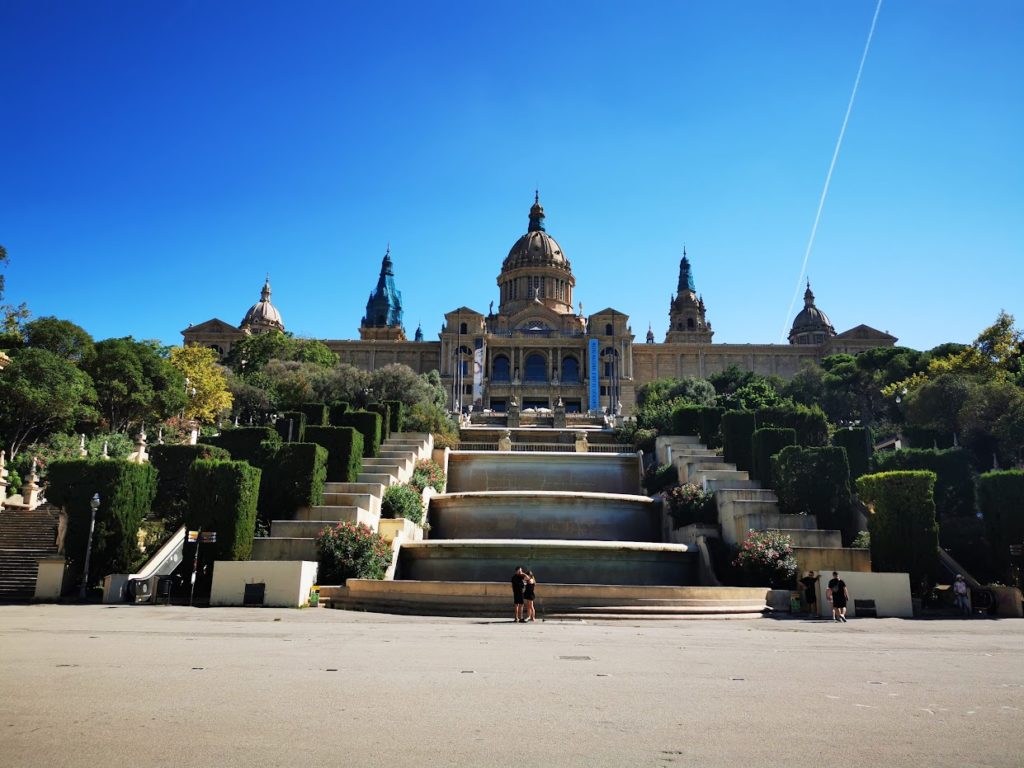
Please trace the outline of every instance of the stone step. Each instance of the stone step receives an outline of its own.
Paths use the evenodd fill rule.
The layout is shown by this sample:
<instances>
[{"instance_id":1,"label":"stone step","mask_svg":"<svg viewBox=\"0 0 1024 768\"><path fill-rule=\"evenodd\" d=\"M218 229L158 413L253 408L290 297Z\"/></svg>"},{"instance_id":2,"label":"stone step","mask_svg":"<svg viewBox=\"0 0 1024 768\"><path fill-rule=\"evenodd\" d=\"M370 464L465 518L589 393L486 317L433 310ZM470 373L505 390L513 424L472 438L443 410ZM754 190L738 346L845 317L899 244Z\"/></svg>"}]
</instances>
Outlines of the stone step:
<instances>
[{"instance_id":1,"label":"stone step","mask_svg":"<svg viewBox=\"0 0 1024 768\"><path fill-rule=\"evenodd\" d=\"M285 520L271 521L271 538L296 538L300 539L317 538L324 529L330 527L336 527L339 522L365 523L369 525L368 521L358 519L360 510L355 510L350 519L341 518L337 520L332 519L314 520Z\"/></svg>"},{"instance_id":2,"label":"stone step","mask_svg":"<svg viewBox=\"0 0 1024 768\"><path fill-rule=\"evenodd\" d=\"M318 555L315 538L272 537L254 538L250 560L291 561L299 560L312 561L317 561Z\"/></svg>"},{"instance_id":3,"label":"stone step","mask_svg":"<svg viewBox=\"0 0 1024 768\"><path fill-rule=\"evenodd\" d=\"M724 468L724 459L717 456L708 456L706 457L689 457L677 459L675 462L680 483L692 482L690 478L698 479L695 476L697 472L704 471L709 471Z\"/></svg>"},{"instance_id":4,"label":"stone step","mask_svg":"<svg viewBox=\"0 0 1024 768\"><path fill-rule=\"evenodd\" d=\"M381 473L369 472L364 472L357 476L357 481L361 483L375 483L385 486L389 486L397 483L398 481L394 475Z\"/></svg>"},{"instance_id":5,"label":"stone step","mask_svg":"<svg viewBox=\"0 0 1024 768\"><path fill-rule=\"evenodd\" d=\"M775 530L790 536L794 547L807 548L842 549L842 539L841 532L837 530L811 529L795 529L771 528L765 530Z\"/></svg>"},{"instance_id":6,"label":"stone step","mask_svg":"<svg viewBox=\"0 0 1024 768\"><path fill-rule=\"evenodd\" d=\"M321 506L300 509L296 517L296 521L325 521L335 525L341 522L364 523L372 528L376 529L380 517L380 513L354 506Z\"/></svg>"},{"instance_id":7,"label":"stone step","mask_svg":"<svg viewBox=\"0 0 1024 768\"><path fill-rule=\"evenodd\" d=\"M402 482L408 479L412 473L412 462L398 462L390 459L375 458L363 460L362 468L364 473L384 473L394 476L398 482Z\"/></svg>"},{"instance_id":8,"label":"stone step","mask_svg":"<svg viewBox=\"0 0 1024 768\"><path fill-rule=\"evenodd\" d=\"M348 506L359 507L371 512L379 512L380 508L380 497L366 493L324 493L323 502L320 506L329 507Z\"/></svg>"},{"instance_id":9,"label":"stone step","mask_svg":"<svg viewBox=\"0 0 1024 768\"><path fill-rule=\"evenodd\" d=\"M385 486L378 483L368 483L354 482L350 483L336 482L327 482L324 486L324 493L347 493L368 494L380 497L383 495Z\"/></svg>"},{"instance_id":10,"label":"stone step","mask_svg":"<svg viewBox=\"0 0 1024 768\"><path fill-rule=\"evenodd\" d=\"M750 479L747 472L738 470L714 467L709 469L696 470L693 474L695 481L718 481L722 480L731 481L745 481Z\"/></svg>"}]
</instances>

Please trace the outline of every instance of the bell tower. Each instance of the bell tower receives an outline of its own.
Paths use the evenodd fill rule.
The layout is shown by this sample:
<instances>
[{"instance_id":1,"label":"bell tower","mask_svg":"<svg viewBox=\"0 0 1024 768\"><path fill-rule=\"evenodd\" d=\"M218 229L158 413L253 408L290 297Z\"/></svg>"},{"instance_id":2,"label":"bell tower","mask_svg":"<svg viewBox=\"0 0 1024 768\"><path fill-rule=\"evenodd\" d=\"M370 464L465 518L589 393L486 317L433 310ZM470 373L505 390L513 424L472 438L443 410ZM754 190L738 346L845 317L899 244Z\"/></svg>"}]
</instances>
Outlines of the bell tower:
<instances>
[{"instance_id":1,"label":"bell tower","mask_svg":"<svg viewBox=\"0 0 1024 768\"><path fill-rule=\"evenodd\" d=\"M684 245L680 267L679 280L676 293L671 300L669 317L670 321L668 333L666 335L666 343L711 343L713 332L711 326L706 320L704 300L696 293L691 265Z\"/></svg>"}]
</instances>

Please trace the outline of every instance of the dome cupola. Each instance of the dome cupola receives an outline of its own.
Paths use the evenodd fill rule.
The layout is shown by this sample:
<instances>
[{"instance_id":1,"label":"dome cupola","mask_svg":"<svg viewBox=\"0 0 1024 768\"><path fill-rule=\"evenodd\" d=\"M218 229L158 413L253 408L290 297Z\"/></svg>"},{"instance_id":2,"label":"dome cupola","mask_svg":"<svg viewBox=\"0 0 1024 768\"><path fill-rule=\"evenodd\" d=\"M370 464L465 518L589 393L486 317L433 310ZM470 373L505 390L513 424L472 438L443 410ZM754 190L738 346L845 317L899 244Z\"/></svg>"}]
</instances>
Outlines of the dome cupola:
<instances>
[{"instance_id":1,"label":"dome cupola","mask_svg":"<svg viewBox=\"0 0 1024 768\"><path fill-rule=\"evenodd\" d=\"M503 263L501 273L497 280L501 292L499 314L512 315L535 300L559 314L572 314L572 290L575 284L570 264L556 240L546 232L544 223L545 212L539 201L539 193L535 193L534 203L530 208L528 230L513 245Z\"/></svg>"},{"instance_id":2,"label":"dome cupola","mask_svg":"<svg viewBox=\"0 0 1024 768\"><path fill-rule=\"evenodd\" d=\"M791 344L807 345L822 344L828 339L836 335L834 328L826 314L815 306L815 298L808 281L804 297L805 305L795 318L789 336L789 340Z\"/></svg>"},{"instance_id":3,"label":"dome cupola","mask_svg":"<svg viewBox=\"0 0 1024 768\"><path fill-rule=\"evenodd\" d=\"M284 325L280 313L271 302L271 287L268 274L261 292L260 300L247 311L239 327L244 331L251 333L259 333L273 330L284 331Z\"/></svg>"}]
</instances>

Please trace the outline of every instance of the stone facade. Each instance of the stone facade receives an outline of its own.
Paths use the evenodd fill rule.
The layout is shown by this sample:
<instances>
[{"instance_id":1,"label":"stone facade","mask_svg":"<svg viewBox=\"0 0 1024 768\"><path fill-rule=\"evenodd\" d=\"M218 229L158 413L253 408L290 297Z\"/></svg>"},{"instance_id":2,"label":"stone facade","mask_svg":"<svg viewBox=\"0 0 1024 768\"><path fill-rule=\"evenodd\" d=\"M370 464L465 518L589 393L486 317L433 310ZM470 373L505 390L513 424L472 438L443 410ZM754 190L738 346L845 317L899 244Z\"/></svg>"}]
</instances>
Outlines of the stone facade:
<instances>
[{"instance_id":1,"label":"stone facade","mask_svg":"<svg viewBox=\"0 0 1024 768\"><path fill-rule=\"evenodd\" d=\"M575 280L569 262L558 243L544 229L544 210L535 196L526 234L517 240L504 261L498 278L499 306L495 313L493 301L486 314L465 306L447 312L437 341L424 341L419 328L414 341L407 340L402 323L401 293L396 290L390 251L385 255L377 287L371 294L358 340L323 340L343 361L368 371L397 362L421 373L438 370L448 390L451 408L505 411L514 403L522 409L555 407L560 401L569 413L596 408L628 414L634 409L636 388L654 378L711 375L733 366L765 375L792 378L805 362L838 353L854 353L895 344L897 338L862 324L836 335L826 315L816 307L808 284L804 308L795 320L789 344L714 344L703 299L696 291L692 266L684 250L676 293L670 300L670 326L664 343L657 343L649 330L646 343L636 344L628 316L612 307L584 316L582 302L574 309ZM236 327L214 319L182 331L186 344L203 344L227 356L233 342L260 329ZM272 307L260 306L259 315L281 318ZM269 304L269 279L260 300Z\"/></svg>"}]
</instances>

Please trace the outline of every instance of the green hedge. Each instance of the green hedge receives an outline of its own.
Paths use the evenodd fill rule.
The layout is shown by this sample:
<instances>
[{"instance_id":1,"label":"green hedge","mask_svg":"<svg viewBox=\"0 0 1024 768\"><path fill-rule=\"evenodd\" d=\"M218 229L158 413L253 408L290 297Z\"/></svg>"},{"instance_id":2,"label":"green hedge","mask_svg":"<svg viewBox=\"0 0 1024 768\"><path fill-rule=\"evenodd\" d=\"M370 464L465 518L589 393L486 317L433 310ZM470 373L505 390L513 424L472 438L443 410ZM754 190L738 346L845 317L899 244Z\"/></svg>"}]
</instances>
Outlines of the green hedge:
<instances>
[{"instance_id":1,"label":"green hedge","mask_svg":"<svg viewBox=\"0 0 1024 768\"><path fill-rule=\"evenodd\" d=\"M706 447L718 447L720 440L719 436L721 421L724 409L711 406L697 406L689 404L681 404L674 409L672 415L672 434L697 436Z\"/></svg>"},{"instance_id":2,"label":"green hedge","mask_svg":"<svg viewBox=\"0 0 1024 768\"><path fill-rule=\"evenodd\" d=\"M351 411L351 406L349 402L343 401L336 401L330 405L329 412L329 426L342 426L337 422L338 418Z\"/></svg>"},{"instance_id":3,"label":"green hedge","mask_svg":"<svg viewBox=\"0 0 1024 768\"><path fill-rule=\"evenodd\" d=\"M381 505L381 517L388 519L403 518L408 519L415 523L420 523L423 518L423 502L420 493L407 485L391 485L386 488L383 495Z\"/></svg>"},{"instance_id":4,"label":"green hedge","mask_svg":"<svg viewBox=\"0 0 1024 768\"><path fill-rule=\"evenodd\" d=\"M732 463L740 470L750 470L752 466L752 438L755 427L755 414L747 411L728 411L723 414L721 420L721 431L723 442L723 454L726 462Z\"/></svg>"},{"instance_id":5,"label":"green hedge","mask_svg":"<svg viewBox=\"0 0 1024 768\"><path fill-rule=\"evenodd\" d=\"M828 420L821 408L817 406L809 407L799 404L795 406L781 406L760 408L755 413L756 427L792 428L796 431L797 445L810 446L828 446Z\"/></svg>"},{"instance_id":6,"label":"green hedge","mask_svg":"<svg viewBox=\"0 0 1024 768\"><path fill-rule=\"evenodd\" d=\"M374 403L367 406L367 410L381 415L381 422L382 442L387 440L390 435L391 428L390 425L390 406L384 403Z\"/></svg>"},{"instance_id":7,"label":"green hedge","mask_svg":"<svg viewBox=\"0 0 1024 768\"><path fill-rule=\"evenodd\" d=\"M764 488L774 488L775 484L772 471L772 457L786 447L796 445L796 431L791 428L780 428L768 427L755 430L752 437L752 477L761 483Z\"/></svg>"},{"instance_id":8,"label":"green hedge","mask_svg":"<svg viewBox=\"0 0 1024 768\"><path fill-rule=\"evenodd\" d=\"M338 415L335 426L352 427L361 433L363 438L363 458L377 458L380 449L382 430L382 418L380 414L366 411L356 411Z\"/></svg>"},{"instance_id":9,"label":"green hedge","mask_svg":"<svg viewBox=\"0 0 1024 768\"><path fill-rule=\"evenodd\" d=\"M326 480L330 482L355 482L362 470L363 448L363 435L352 427L307 427L306 434L307 440L318 444L326 449L328 453L327 459Z\"/></svg>"},{"instance_id":10,"label":"green hedge","mask_svg":"<svg viewBox=\"0 0 1024 768\"><path fill-rule=\"evenodd\" d=\"M651 465L645 472L643 481L646 490L649 495L654 495L678 483L678 472L676 466L671 464L659 465Z\"/></svg>"},{"instance_id":11,"label":"green hedge","mask_svg":"<svg viewBox=\"0 0 1024 768\"><path fill-rule=\"evenodd\" d=\"M300 443L305 442L305 429L307 425L307 418L305 413L301 411L288 411L280 414L275 424L275 428L283 442L296 442ZM291 432L289 440L289 428Z\"/></svg>"},{"instance_id":12,"label":"green hedge","mask_svg":"<svg viewBox=\"0 0 1024 768\"><path fill-rule=\"evenodd\" d=\"M94 493L99 493L101 501L97 514L87 584L95 584L109 573L127 573L132 571L140 558L137 538L139 527L150 509L157 490L157 469L151 464L137 464L118 460L77 459L53 461L48 465L46 495L49 501L63 508L68 516L68 527L65 540L65 548L74 574L80 575L84 566L91 515L90 501Z\"/></svg>"},{"instance_id":13,"label":"green hedge","mask_svg":"<svg viewBox=\"0 0 1024 768\"><path fill-rule=\"evenodd\" d=\"M913 593L923 594L933 579L937 568L938 530L934 501L935 473L927 471L894 471L862 476L856 483L858 495L871 511L868 520L873 571L909 572Z\"/></svg>"},{"instance_id":14,"label":"green hedge","mask_svg":"<svg viewBox=\"0 0 1024 768\"><path fill-rule=\"evenodd\" d=\"M869 431L862 427L839 429L833 436L832 441L833 445L845 448L850 469L851 481L854 481L861 476L868 473L870 457L873 449Z\"/></svg>"},{"instance_id":15,"label":"green hedge","mask_svg":"<svg viewBox=\"0 0 1024 768\"><path fill-rule=\"evenodd\" d=\"M970 452L963 449L907 449L898 451L874 453L872 461L876 472L904 471L932 471L937 477L934 491L936 510L940 520L948 516L972 516L975 512L975 484Z\"/></svg>"},{"instance_id":16,"label":"green hedge","mask_svg":"<svg viewBox=\"0 0 1024 768\"><path fill-rule=\"evenodd\" d=\"M1011 544L1024 544L1024 471L1018 470L988 472L980 476L978 483L978 500L985 522L992 548L992 554L996 571L1006 583L1011 583L1009 548Z\"/></svg>"},{"instance_id":17,"label":"green hedge","mask_svg":"<svg viewBox=\"0 0 1024 768\"><path fill-rule=\"evenodd\" d=\"M186 521L190 529L217 532L217 543L203 552L214 560L248 560L251 555L257 512L261 474L261 470L242 461L196 460L189 471L187 480L189 505Z\"/></svg>"},{"instance_id":18,"label":"green hedge","mask_svg":"<svg viewBox=\"0 0 1024 768\"><path fill-rule=\"evenodd\" d=\"M175 527L183 521L187 504L187 473L194 461L198 459L211 459L228 460L232 458L227 450L212 445L199 444L195 445L157 445L149 448L150 463L157 471L157 492L151 508L155 515Z\"/></svg>"},{"instance_id":19,"label":"green hedge","mask_svg":"<svg viewBox=\"0 0 1024 768\"><path fill-rule=\"evenodd\" d=\"M299 406L299 410L306 415L306 422L308 426L327 426L329 423L329 407L324 403L304 403Z\"/></svg>"},{"instance_id":20,"label":"green hedge","mask_svg":"<svg viewBox=\"0 0 1024 768\"><path fill-rule=\"evenodd\" d=\"M852 523L849 469L845 452L842 448L789 446L781 450L772 460L772 464L780 510L784 513L815 515L819 529L841 530L845 542L850 541L855 534Z\"/></svg>"},{"instance_id":21,"label":"green hedge","mask_svg":"<svg viewBox=\"0 0 1024 768\"><path fill-rule=\"evenodd\" d=\"M225 430L218 435L201 437L201 442L226 449L234 460L246 461L256 467L263 466L267 458L268 451L272 453L282 442L280 436L274 427L266 426L241 427Z\"/></svg>"},{"instance_id":22,"label":"green hedge","mask_svg":"<svg viewBox=\"0 0 1024 768\"><path fill-rule=\"evenodd\" d=\"M259 518L265 521L294 519L298 508L322 505L327 470L328 452L322 445L311 443L287 443L282 445L262 469L259 504Z\"/></svg>"},{"instance_id":23,"label":"green hedge","mask_svg":"<svg viewBox=\"0 0 1024 768\"><path fill-rule=\"evenodd\" d=\"M404 431L404 415L405 407L403 402L398 400L383 401L390 409L390 426L389 428L391 433L399 433Z\"/></svg>"}]
</instances>

